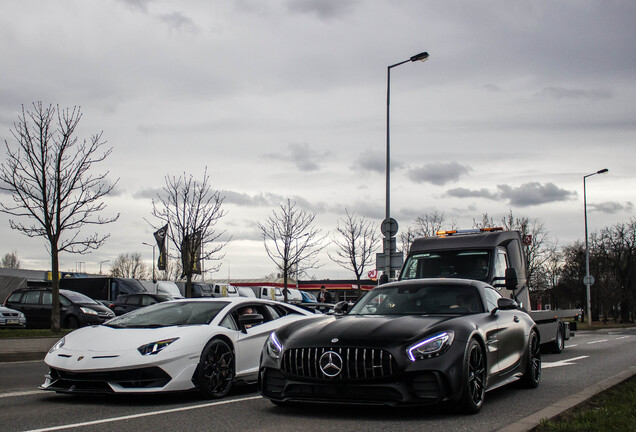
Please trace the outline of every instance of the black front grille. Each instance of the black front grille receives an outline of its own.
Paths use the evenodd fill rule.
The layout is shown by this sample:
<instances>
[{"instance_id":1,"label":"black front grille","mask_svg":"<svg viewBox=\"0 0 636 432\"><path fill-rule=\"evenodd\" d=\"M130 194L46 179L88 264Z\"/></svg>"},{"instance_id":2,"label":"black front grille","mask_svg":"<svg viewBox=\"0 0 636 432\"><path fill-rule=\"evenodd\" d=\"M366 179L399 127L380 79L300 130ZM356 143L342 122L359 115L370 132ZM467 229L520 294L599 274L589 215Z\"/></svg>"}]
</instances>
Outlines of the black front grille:
<instances>
[{"instance_id":1,"label":"black front grille","mask_svg":"<svg viewBox=\"0 0 636 432\"><path fill-rule=\"evenodd\" d=\"M284 351L281 368L283 372L288 375L307 378L324 379L353 380L381 378L392 376L396 370L396 365L395 361L390 353L381 349L366 348L322 347L320 348L295 348ZM320 359L328 352L336 353L342 362L336 361L338 368L330 370L326 373L321 370Z\"/></svg>"},{"instance_id":2,"label":"black front grille","mask_svg":"<svg viewBox=\"0 0 636 432\"><path fill-rule=\"evenodd\" d=\"M50 373L52 384L49 389L58 391L79 392L113 392L108 384L109 383L117 384L125 388L142 388L146 389L155 388L160 388L166 385L171 379L169 375L159 367L151 367L138 369L118 371L96 372L70 372L51 368Z\"/></svg>"}]
</instances>

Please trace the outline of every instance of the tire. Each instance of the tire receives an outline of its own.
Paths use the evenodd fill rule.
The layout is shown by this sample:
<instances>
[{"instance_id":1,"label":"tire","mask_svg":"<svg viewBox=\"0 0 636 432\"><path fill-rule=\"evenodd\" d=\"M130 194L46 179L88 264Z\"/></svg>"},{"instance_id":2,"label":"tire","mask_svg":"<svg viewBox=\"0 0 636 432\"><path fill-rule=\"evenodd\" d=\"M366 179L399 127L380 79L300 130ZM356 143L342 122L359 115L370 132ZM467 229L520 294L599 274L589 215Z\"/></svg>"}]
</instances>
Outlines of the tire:
<instances>
[{"instance_id":1,"label":"tire","mask_svg":"<svg viewBox=\"0 0 636 432\"><path fill-rule=\"evenodd\" d=\"M525 370L520 382L521 386L527 388L536 388L539 384L541 376L541 351L539 337L536 331L534 329L530 334L527 348Z\"/></svg>"},{"instance_id":2,"label":"tire","mask_svg":"<svg viewBox=\"0 0 636 432\"><path fill-rule=\"evenodd\" d=\"M75 329L79 328L79 320L74 316L69 316L65 319L63 328L68 329Z\"/></svg>"},{"instance_id":3,"label":"tire","mask_svg":"<svg viewBox=\"0 0 636 432\"><path fill-rule=\"evenodd\" d=\"M486 383L486 366L484 350L477 340L471 339L468 345L464 359L463 370L462 393L460 401L460 405L463 412L467 414L474 414L478 412L483 405L485 395Z\"/></svg>"},{"instance_id":4,"label":"tire","mask_svg":"<svg viewBox=\"0 0 636 432\"><path fill-rule=\"evenodd\" d=\"M202 352L196 376L196 386L207 398L220 398L226 395L230 390L232 386L235 374L235 363L234 354L231 348L227 343L220 339L213 339L207 343Z\"/></svg>"},{"instance_id":5,"label":"tire","mask_svg":"<svg viewBox=\"0 0 636 432\"><path fill-rule=\"evenodd\" d=\"M559 323L557 327L556 337L554 341L549 344L549 349L551 353L558 354L562 352L564 348L565 343L564 328L562 323Z\"/></svg>"}]
</instances>

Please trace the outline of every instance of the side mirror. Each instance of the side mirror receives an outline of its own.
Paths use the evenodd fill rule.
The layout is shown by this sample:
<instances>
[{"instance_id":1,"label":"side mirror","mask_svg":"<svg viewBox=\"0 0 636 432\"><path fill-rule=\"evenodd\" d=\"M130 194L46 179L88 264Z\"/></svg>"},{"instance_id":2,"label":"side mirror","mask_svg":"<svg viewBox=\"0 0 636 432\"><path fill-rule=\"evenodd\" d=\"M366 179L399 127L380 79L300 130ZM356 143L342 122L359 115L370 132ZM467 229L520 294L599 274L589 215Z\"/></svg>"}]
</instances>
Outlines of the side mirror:
<instances>
[{"instance_id":1,"label":"side mirror","mask_svg":"<svg viewBox=\"0 0 636 432\"><path fill-rule=\"evenodd\" d=\"M344 315L348 312L349 308L349 303L346 301L343 301L339 302L335 305L333 310L335 315Z\"/></svg>"},{"instance_id":2,"label":"side mirror","mask_svg":"<svg viewBox=\"0 0 636 432\"><path fill-rule=\"evenodd\" d=\"M517 272L515 268L507 268L505 272L505 286L507 290L513 291L517 289L518 285L518 277Z\"/></svg>"},{"instance_id":3,"label":"side mirror","mask_svg":"<svg viewBox=\"0 0 636 432\"><path fill-rule=\"evenodd\" d=\"M247 314L242 316L238 319L240 327L244 330L252 326L261 324L264 320L263 315L259 314Z\"/></svg>"},{"instance_id":4,"label":"side mirror","mask_svg":"<svg viewBox=\"0 0 636 432\"><path fill-rule=\"evenodd\" d=\"M518 309L518 305L516 301L512 299L506 298L499 298L497 302L497 307L491 311L492 316L493 315L499 310L514 310Z\"/></svg>"}]
</instances>

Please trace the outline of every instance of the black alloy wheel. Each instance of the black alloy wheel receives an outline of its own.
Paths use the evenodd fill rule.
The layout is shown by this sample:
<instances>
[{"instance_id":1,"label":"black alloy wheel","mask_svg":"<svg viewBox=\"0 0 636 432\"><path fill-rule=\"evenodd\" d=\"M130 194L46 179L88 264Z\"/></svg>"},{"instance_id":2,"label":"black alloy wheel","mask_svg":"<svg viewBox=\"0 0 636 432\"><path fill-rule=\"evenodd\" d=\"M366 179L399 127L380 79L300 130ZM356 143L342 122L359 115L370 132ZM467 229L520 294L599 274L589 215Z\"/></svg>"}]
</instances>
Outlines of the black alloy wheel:
<instances>
[{"instance_id":1,"label":"black alloy wheel","mask_svg":"<svg viewBox=\"0 0 636 432\"><path fill-rule=\"evenodd\" d=\"M213 339L207 344L202 353L197 375L197 386L204 395L211 398L220 398L226 395L230 390L234 379L235 371L235 366L234 355L230 346L222 340L218 339Z\"/></svg>"},{"instance_id":2,"label":"black alloy wheel","mask_svg":"<svg viewBox=\"0 0 636 432\"><path fill-rule=\"evenodd\" d=\"M464 361L463 374L464 381L463 384L463 391L461 399L461 404L464 412L471 414L477 413L481 409L484 400L486 385L486 367L483 348L474 338L469 343Z\"/></svg>"},{"instance_id":3,"label":"black alloy wheel","mask_svg":"<svg viewBox=\"0 0 636 432\"><path fill-rule=\"evenodd\" d=\"M535 329L530 334L528 343L526 364L524 373L521 379L522 386L528 388L536 388L539 384L541 376L541 349L539 337Z\"/></svg>"}]
</instances>

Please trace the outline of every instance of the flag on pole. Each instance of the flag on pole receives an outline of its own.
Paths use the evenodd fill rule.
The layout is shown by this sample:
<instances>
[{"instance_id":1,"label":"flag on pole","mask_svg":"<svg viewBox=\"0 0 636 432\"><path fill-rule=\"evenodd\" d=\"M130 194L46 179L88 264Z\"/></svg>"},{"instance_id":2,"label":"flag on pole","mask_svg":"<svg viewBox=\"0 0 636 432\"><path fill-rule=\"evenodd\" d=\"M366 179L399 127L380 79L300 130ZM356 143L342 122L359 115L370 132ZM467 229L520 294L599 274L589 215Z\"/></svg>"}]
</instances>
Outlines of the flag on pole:
<instances>
[{"instance_id":1,"label":"flag on pole","mask_svg":"<svg viewBox=\"0 0 636 432\"><path fill-rule=\"evenodd\" d=\"M153 233L153 234L159 248L159 255L157 263L157 269L166 271L167 254L166 241L167 236L168 224Z\"/></svg>"},{"instance_id":2,"label":"flag on pole","mask_svg":"<svg viewBox=\"0 0 636 432\"><path fill-rule=\"evenodd\" d=\"M182 255L183 273L182 278L186 275L187 268L191 270L191 274L201 274L201 251L202 243L201 232L198 231L194 233L185 236L182 242L181 251Z\"/></svg>"}]
</instances>

